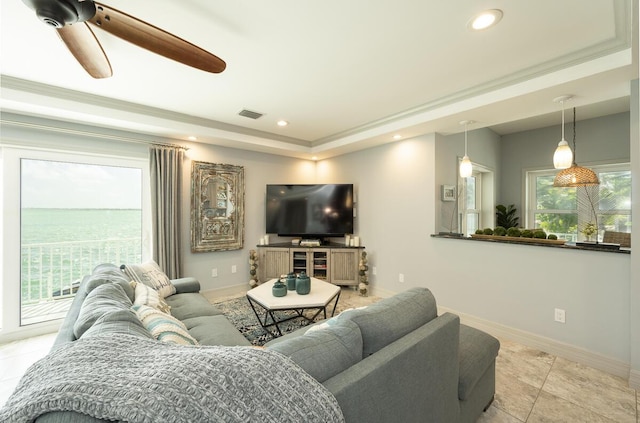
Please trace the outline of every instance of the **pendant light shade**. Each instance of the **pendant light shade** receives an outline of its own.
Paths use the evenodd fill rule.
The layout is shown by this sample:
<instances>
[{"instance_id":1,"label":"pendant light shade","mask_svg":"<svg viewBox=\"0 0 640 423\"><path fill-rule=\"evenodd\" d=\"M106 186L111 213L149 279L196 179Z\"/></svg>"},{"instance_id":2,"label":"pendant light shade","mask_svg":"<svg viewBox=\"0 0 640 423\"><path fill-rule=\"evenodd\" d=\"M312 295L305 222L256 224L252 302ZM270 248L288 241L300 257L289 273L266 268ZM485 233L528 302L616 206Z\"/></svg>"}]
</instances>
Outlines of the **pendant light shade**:
<instances>
[{"instance_id":1,"label":"pendant light shade","mask_svg":"<svg viewBox=\"0 0 640 423\"><path fill-rule=\"evenodd\" d=\"M564 102L570 99L570 96L562 96L553 100L556 102L560 102L562 106L562 136L557 148L553 156L554 168L559 169L566 169L572 166L573 160L573 153L568 143L565 139L564 128L565 128L564 109Z\"/></svg>"},{"instance_id":2,"label":"pendant light shade","mask_svg":"<svg viewBox=\"0 0 640 423\"><path fill-rule=\"evenodd\" d=\"M600 184L597 174L589 168L578 166L574 160L569 168L561 170L555 177L553 185L555 187L570 187L591 186L595 186ZM576 124L575 119L576 110L574 106L573 110L574 114L573 119L573 140L574 152L576 149L576 145L575 141L576 137Z\"/></svg>"},{"instance_id":3,"label":"pendant light shade","mask_svg":"<svg viewBox=\"0 0 640 423\"><path fill-rule=\"evenodd\" d=\"M472 164L467 154L467 140L468 142L467 126L474 122L466 120L459 123L465 126L465 151L463 159L460 163L459 172L461 178L467 178L472 176L472 172L473 168Z\"/></svg>"},{"instance_id":4,"label":"pendant light shade","mask_svg":"<svg viewBox=\"0 0 640 423\"><path fill-rule=\"evenodd\" d=\"M468 156L466 155L465 155L462 160L460 164L460 176L463 178L467 178L471 176L472 174L472 164Z\"/></svg>"},{"instance_id":5,"label":"pendant light shade","mask_svg":"<svg viewBox=\"0 0 640 423\"><path fill-rule=\"evenodd\" d=\"M561 170L556 176L553 185L555 187L568 187L591 186L595 186L600 184L597 174L593 171L591 169L579 166L574 163L570 168Z\"/></svg>"}]
</instances>

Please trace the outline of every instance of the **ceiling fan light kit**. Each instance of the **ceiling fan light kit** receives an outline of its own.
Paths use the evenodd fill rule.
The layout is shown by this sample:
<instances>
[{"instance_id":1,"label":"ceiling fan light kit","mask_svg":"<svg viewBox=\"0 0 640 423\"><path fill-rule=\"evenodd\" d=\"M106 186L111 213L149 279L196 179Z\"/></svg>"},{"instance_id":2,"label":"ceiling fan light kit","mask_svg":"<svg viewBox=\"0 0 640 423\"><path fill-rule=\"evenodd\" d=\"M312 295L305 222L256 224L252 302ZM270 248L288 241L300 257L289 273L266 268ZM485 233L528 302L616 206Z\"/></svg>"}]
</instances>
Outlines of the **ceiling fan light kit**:
<instances>
[{"instance_id":1,"label":"ceiling fan light kit","mask_svg":"<svg viewBox=\"0 0 640 423\"><path fill-rule=\"evenodd\" d=\"M112 71L108 59L99 42L87 24L89 22L107 32L147 50L189 66L212 73L219 73L225 70L226 64L222 59L191 43L150 24L105 5L89 0L22 0L26 5L35 11L39 19L57 30L60 37L77 60L93 78L111 77Z\"/></svg>"}]
</instances>

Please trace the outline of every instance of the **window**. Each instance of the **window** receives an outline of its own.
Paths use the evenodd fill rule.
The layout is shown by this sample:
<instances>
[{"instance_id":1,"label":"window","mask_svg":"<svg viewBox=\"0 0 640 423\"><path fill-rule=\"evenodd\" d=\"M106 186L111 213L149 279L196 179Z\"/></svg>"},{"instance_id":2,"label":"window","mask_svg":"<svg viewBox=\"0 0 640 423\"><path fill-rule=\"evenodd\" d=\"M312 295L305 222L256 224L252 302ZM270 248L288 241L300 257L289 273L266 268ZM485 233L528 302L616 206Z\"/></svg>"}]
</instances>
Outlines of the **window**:
<instances>
[{"instance_id":1,"label":"window","mask_svg":"<svg viewBox=\"0 0 640 423\"><path fill-rule=\"evenodd\" d=\"M21 159L21 325L29 324L64 317L74 294L83 276L90 273L95 266L101 263L136 263L141 261L142 249L142 169L91 164L28 159Z\"/></svg>"},{"instance_id":2,"label":"window","mask_svg":"<svg viewBox=\"0 0 640 423\"><path fill-rule=\"evenodd\" d=\"M461 223L462 233L468 236L480 228L481 216L481 196L482 186L479 172L473 172L471 176L462 180L461 211Z\"/></svg>"},{"instance_id":3,"label":"window","mask_svg":"<svg viewBox=\"0 0 640 423\"><path fill-rule=\"evenodd\" d=\"M561 188L553 187L553 183L557 170L551 170L528 172L527 226L531 228L542 228L548 233L556 234L559 238L574 241L584 240L590 238L581 232L587 224L597 222L598 230L598 240L602 241L603 231L630 232L631 228L631 174L629 164L622 165L610 165L591 167L597 174L600 180L600 185L593 187Z\"/></svg>"},{"instance_id":4,"label":"window","mask_svg":"<svg viewBox=\"0 0 640 423\"><path fill-rule=\"evenodd\" d=\"M79 283L98 264L108 262L112 263L139 262L150 258L150 214L148 158L129 158L3 146L2 152L2 231L2 275L4 282L2 292L2 334L17 331L22 327L42 327L46 322L64 317Z\"/></svg>"}]
</instances>

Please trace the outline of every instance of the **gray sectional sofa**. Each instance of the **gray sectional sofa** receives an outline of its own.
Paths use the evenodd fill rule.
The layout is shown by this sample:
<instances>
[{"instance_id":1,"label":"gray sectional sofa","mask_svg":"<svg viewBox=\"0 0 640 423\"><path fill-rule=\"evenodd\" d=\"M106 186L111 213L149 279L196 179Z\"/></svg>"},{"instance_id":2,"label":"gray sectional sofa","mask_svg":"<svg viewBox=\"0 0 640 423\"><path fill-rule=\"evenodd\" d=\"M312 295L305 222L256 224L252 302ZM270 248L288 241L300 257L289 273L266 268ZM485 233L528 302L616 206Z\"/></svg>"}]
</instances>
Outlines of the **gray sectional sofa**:
<instances>
[{"instance_id":1,"label":"gray sectional sofa","mask_svg":"<svg viewBox=\"0 0 640 423\"><path fill-rule=\"evenodd\" d=\"M500 343L488 334L460 324L458 316L448 313L438 316L435 298L427 288L413 288L364 308L349 310L333 318L301 329L267 343L265 348L286 355L325 387L336 398L346 422L474 422L492 401L495 390L495 362ZM185 324L190 335L203 345L240 346L250 347L249 343L220 312L201 295L198 281L192 278L172 280L177 292L166 298L171 314ZM72 306L56 339L53 350L76 340L77 324L83 303L89 292L102 284L117 284L132 298L129 281L116 265L101 265L83 280ZM36 421L40 423L63 422L91 422L102 421L83 414L66 411L57 411L41 415ZM115 323L111 321L99 328L86 328L93 331L135 334L140 337L151 337L130 323ZM108 354L107 350L95 354Z\"/></svg>"}]
</instances>

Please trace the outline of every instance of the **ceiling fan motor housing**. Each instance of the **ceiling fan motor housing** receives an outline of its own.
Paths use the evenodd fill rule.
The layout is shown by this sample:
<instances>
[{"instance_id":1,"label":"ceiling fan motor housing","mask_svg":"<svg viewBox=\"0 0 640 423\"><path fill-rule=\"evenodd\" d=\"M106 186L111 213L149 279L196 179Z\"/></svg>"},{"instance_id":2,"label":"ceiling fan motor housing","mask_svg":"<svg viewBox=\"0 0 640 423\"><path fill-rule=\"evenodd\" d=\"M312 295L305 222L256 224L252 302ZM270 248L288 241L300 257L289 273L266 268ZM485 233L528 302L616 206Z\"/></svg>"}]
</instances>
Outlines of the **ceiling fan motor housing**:
<instances>
[{"instance_id":1,"label":"ceiling fan motor housing","mask_svg":"<svg viewBox=\"0 0 640 423\"><path fill-rule=\"evenodd\" d=\"M59 29L64 26L79 22L83 22L92 18L96 12L96 8L94 2L90 0L22 0L26 5L35 11L38 18L47 24Z\"/></svg>"}]
</instances>

